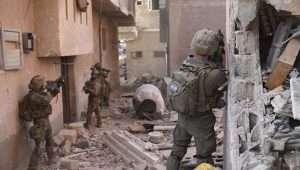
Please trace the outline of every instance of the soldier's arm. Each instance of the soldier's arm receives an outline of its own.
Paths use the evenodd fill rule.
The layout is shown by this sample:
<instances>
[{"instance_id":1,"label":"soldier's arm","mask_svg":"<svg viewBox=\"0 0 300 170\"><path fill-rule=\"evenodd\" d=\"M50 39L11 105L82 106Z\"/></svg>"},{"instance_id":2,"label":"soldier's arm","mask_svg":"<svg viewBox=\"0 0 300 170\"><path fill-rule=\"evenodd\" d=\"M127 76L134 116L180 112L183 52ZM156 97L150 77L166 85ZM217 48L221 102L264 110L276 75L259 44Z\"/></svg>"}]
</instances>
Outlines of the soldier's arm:
<instances>
[{"instance_id":1,"label":"soldier's arm","mask_svg":"<svg viewBox=\"0 0 300 170\"><path fill-rule=\"evenodd\" d=\"M210 72L209 72L205 81L205 85L207 94L208 96L212 96L217 93L219 93L218 90L218 88L222 86L227 80L225 72L224 72L219 69L215 69Z\"/></svg>"}]
</instances>

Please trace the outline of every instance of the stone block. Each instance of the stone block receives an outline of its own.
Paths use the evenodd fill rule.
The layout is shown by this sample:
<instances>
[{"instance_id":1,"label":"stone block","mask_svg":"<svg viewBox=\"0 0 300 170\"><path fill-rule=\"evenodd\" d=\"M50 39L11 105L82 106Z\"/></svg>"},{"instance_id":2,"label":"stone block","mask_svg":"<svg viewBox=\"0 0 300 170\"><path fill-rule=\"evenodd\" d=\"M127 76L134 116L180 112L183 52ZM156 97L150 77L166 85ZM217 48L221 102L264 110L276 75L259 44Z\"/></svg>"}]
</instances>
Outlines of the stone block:
<instances>
[{"instance_id":1,"label":"stone block","mask_svg":"<svg viewBox=\"0 0 300 170\"><path fill-rule=\"evenodd\" d=\"M59 132L58 136L59 136L65 139L65 140L69 140L73 143L71 144L75 144L77 140L77 135L78 137L77 131L73 129L63 129Z\"/></svg>"},{"instance_id":2,"label":"stone block","mask_svg":"<svg viewBox=\"0 0 300 170\"><path fill-rule=\"evenodd\" d=\"M60 146L64 143L65 139L63 136L60 136L58 135L53 137L53 142L54 140L55 145Z\"/></svg>"},{"instance_id":3,"label":"stone block","mask_svg":"<svg viewBox=\"0 0 300 170\"><path fill-rule=\"evenodd\" d=\"M69 170L78 170L80 165L79 161L67 159L64 158L60 160L60 164L61 168L63 168Z\"/></svg>"}]
</instances>

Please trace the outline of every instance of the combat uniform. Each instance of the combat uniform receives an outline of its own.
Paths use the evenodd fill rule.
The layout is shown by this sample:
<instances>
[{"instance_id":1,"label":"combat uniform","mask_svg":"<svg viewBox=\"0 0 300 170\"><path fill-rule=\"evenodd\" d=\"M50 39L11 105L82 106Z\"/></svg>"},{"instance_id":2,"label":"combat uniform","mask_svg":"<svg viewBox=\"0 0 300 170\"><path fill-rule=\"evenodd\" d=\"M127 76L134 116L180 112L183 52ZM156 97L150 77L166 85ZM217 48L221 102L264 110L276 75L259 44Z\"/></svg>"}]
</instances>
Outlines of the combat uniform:
<instances>
[{"instance_id":1,"label":"combat uniform","mask_svg":"<svg viewBox=\"0 0 300 170\"><path fill-rule=\"evenodd\" d=\"M225 83L226 79L225 73L221 70L217 68L215 64L210 62L206 59L201 57L192 57L194 58L189 58L184 61L184 65L191 65L195 66L204 72L205 77L199 78L199 89L196 90L200 98L197 104L195 111L192 113L179 113L177 124L173 134L174 140L173 138L174 144L170 156L167 162L167 170L178 170L180 166L180 162L186 153L192 137L194 137L195 141L196 149L196 153L195 157L198 161L198 163L204 162L213 164L212 158L212 154L216 149L216 140L214 128L215 122L216 120L214 115L212 112L212 108L216 107L218 102L218 98L222 95L218 90L219 87Z\"/></svg>"},{"instance_id":2,"label":"combat uniform","mask_svg":"<svg viewBox=\"0 0 300 170\"><path fill-rule=\"evenodd\" d=\"M42 76L35 76L31 81L29 86L30 90L28 94L24 98L24 105L26 112L26 121L33 121L33 126L30 130L30 134L31 138L35 141L35 148L31 157L31 158L28 170L38 170L40 165L40 159L42 155L41 152L41 146L42 142L46 141L46 150L48 157L48 161L53 161L54 157L53 146L54 145L52 137L52 130L49 119L49 115L51 115L52 111L52 107L50 103L53 98L59 93L57 92L51 93L44 91L44 87L45 81Z\"/></svg>"},{"instance_id":3,"label":"combat uniform","mask_svg":"<svg viewBox=\"0 0 300 170\"><path fill-rule=\"evenodd\" d=\"M101 116L100 114L101 110L101 106L102 106L105 99L107 100L109 93L110 89L107 81L106 83L105 76L103 76L103 71L100 65L96 64L91 70L92 70L91 77L91 79L86 82L84 87L83 88L84 92L88 94L89 94L88 100L88 104L87 119L85 125L86 128L90 128L92 124L92 114L95 113L97 121L96 127L100 128L102 124L101 121Z\"/></svg>"}]
</instances>

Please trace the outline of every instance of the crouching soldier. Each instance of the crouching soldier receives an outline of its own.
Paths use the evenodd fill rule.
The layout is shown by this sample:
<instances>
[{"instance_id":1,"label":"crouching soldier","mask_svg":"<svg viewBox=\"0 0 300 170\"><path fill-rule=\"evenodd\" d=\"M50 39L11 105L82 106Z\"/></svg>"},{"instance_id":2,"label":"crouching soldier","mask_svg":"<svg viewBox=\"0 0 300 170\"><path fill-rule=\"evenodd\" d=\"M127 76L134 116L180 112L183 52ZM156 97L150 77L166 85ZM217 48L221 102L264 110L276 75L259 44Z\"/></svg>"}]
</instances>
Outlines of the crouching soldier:
<instances>
[{"instance_id":1,"label":"crouching soldier","mask_svg":"<svg viewBox=\"0 0 300 170\"><path fill-rule=\"evenodd\" d=\"M110 88L108 82L107 83L105 79L107 76L108 72L103 69L99 63L96 63L91 69L91 77L85 84L83 88L84 92L89 95L88 98L88 105L87 118L86 122L84 126L88 129L91 127L92 123L92 114L95 113L97 121L96 127L101 128L102 125L100 111L101 113L101 107L105 101L106 99L108 103Z\"/></svg>"},{"instance_id":2,"label":"crouching soldier","mask_svg":"<svg viewBox=\"0 0 300 170\"><path fill-rule=\"evenodd\" d=\"M55 159L55 155L53 149L52 129L50 124L49 117L52 112L52 108L50 103L53 98L60 92L60 88L63 84L63 80L60 78L54 81L48 81L46 82L44 76L37 75L32 78L29 85L29 93L24 97L23 101L23 110L20 114L21 119L28 121L33 121L33 125L30 129L30 137L34 140L35 144L35 148L31 157L31 158L28 170L39 170L41 156L42 156L41 149L41 145L45 140L46 144L46 150L48 158L49 163L54 163Z\"/></svg>"},{"instance_id":3,"label":"crouching soldier","mask_svg":"<svg viewBox=\"0 0 300 170\"><path fill-rule=\"evenodd\" d=\"M215 117L212 112L212 108L218 107L221 102L220 98L223 94L218 90L226 81L226 76L223 70L219 69L216 64L208 60L216 54L219 48L219 37L217 33L208 29L204 29L197 32L192 40L191 47L196 55L185 60L180 69L173 73L172 80L168 86L168 101L173 109L179 113L177 124L174 133L174 145L170 156L167 162L167 170L178 170L180 166L180 163L186 152L192 137L194 137L196 146L196 152L197 164L206 163L213 164L212 154L216 149L216 140L214 128L215 122Z\"/></svg>"}]
</instances>

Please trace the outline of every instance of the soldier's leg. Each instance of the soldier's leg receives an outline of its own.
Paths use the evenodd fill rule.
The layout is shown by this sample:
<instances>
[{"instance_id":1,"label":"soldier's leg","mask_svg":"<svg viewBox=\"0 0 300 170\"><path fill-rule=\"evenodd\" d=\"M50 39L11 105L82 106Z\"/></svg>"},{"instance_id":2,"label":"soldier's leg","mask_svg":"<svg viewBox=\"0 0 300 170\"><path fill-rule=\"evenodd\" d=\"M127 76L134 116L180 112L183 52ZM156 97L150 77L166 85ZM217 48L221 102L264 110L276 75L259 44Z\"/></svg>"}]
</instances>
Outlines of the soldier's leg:
<instances>
[{"instance_id":1,"label":"soldier's leg","mask_svg":"<svg viewBox=\"0 0 300 170\"><path fill-rule=\"evenodd\" d=\"M198 159L199 163L208 163L213 164L212 153L216 151L216 138L214 128L215 121L215 117L212 115L211 117L209 116L205 118L206 119L201 121L211 122L209 123L211 124L205 127L199 127L197 134L197 135L194 136L195 140L196 148L197 152L195 157Z\"/></svg>"},{"instance_id":2,"label":"soldier's leg","mask_svg":"<svg viewBox=\"0 0 300 170\"><path fill-rule=\"evenodd\" d=\"M46 150L48 158L48 161L51 165L51 163L55 163L55 158L54 147L54 143L52 133L52 129L50 125L47 128L45 139L46 141Z\"/></svg>"},{"instance_id":3,"label":"soldier's leg","mask_svg":"<svg viewBox=\"0 0 300 170\"><path fill-rule=\"evenodd\" d=\"M102 126L101 113L101 109L99 105L95 111L95 113L97 120L97 122L96 127L101 128Z\"/></svg>"},{"instance_id":4,"label":"soldier's leg","mask_svg":"<svg viewBox=\"0 0 300 170\"><path fill-rule=\"evenodd\" d=\"M35 140L35 147L33 153L32 153L29 165L28 170L39 170L40 168L40 157L42 156L41 151L41 141L39 140Z\"/></svg>"},{"instance_id":5,"label":"soldier's leg","mask_svg":"<svg viewBox=\"0 0 300 170\"><path fill-rule=\"evenodd\" d=\"M178 124L177 124L175 129L173 133L174 144L170 155L167 162L167 170L178 170L180 166L180 163L185 154L186 154L189 143L190 145L191 139L191 135L183 128Z\"/></svg>"},{"instance_id":6,"label":"soldier's leg","mask_svg":"<svg viewBox=\"0 0 300 170\"><path fill-rule=\"evenodd\" d=\"M87 113L86 118L86 123L84 125L85 128L89 129L91 127L92 123L92 116L93 110L91 106L89 104Z\"/></svg>"}]
</instances>

